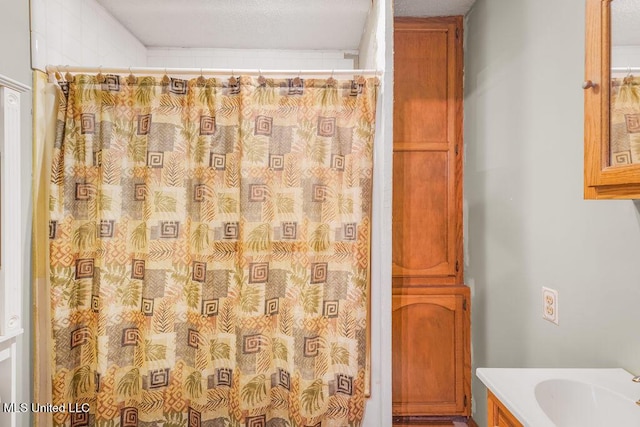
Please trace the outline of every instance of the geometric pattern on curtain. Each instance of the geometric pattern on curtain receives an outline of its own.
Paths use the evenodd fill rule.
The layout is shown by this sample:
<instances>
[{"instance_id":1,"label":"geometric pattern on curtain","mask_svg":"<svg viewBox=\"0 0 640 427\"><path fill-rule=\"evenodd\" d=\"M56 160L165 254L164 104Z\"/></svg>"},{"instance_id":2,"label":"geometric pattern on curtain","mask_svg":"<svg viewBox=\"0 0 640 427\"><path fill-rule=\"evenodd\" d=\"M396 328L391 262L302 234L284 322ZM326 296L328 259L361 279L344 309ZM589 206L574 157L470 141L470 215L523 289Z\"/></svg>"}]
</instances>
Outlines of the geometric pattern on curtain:
<instances>
[{"instance_id":1,"label":"geometric pattern on curtain","mask_svg":"<svg viewBox=\"0 0 640 427\"><path fill-rule=\"evenodd\" d=\"M372 188L372 161L377 79L336 80L240 78L227 80L132 77L100 75L76 75L70 82L59 82L59 109L56 140L52 159L49 238L53 352L51 356L54 405L89 403L90 413L53 413L55 426L248 426L359 426L363 417Z\"/></svg>"},{"instance_id":2,"label":"geometric pattern on curtain","mask_svg":"<svg viewBox=\"0 0 640 427\"><path fill-rule=\"evenodd\" d=\"M640 78L631 76L623 78L612 78L611 95L610 162L611 166L619 166L640 163Z\"/></svg>"}]
</instances>

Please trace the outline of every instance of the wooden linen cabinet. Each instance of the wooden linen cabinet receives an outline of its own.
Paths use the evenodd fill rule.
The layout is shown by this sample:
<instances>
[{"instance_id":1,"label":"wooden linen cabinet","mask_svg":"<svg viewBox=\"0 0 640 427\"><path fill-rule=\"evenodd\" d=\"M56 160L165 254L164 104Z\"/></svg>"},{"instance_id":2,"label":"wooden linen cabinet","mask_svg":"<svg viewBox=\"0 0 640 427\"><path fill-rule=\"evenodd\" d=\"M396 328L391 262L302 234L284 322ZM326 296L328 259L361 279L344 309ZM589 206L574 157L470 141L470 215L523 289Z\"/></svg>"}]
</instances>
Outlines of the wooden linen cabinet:
<instances>
[{"instance_id":1,"label":"wooden linen cabinet","mask_svg":"<svg viewBox=\"0 0 640 427\"><path fill-rule=\"evenodd\" d=\"M393 239L393 408L394 422L418 421L435 417L469 416L471 407L470 378L470 307L469 288L463 284L462 187L462 28L462 16L439 18L396 18L394 34L394 76Z\"/></svg>"}]
</instances>

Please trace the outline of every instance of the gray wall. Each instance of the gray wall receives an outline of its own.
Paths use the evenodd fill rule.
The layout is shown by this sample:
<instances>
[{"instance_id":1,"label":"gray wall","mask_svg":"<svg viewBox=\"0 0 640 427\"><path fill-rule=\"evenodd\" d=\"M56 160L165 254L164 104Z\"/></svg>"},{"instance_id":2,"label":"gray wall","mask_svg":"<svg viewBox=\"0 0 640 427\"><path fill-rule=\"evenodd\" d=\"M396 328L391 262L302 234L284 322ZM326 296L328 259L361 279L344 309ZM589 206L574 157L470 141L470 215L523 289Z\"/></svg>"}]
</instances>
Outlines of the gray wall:
<instances>
[{"instance_id":1,"label":"gray wall","mask_svg":"<svg viewBox=\"0 0 640 427\"><path fill-rule=\"evenodd\" d=\"M465 179L467 260L466 281L472 288L472 338L474 371L476 367L621 367L640 375L640 223L640 203L629 201L583 201L583 91L580 86L584 78L584 0L478 0L467 18L465 61ZM541 286L559 290L559 327L541 319ZM474 378L475 420L486 426L486 389Z\"/></svg>"},{"instance_id":2,"label":"gray wall","mask_svg":"<svg viewBox=\"0 0 640 427\"><path fill-rule=\"evenodd\" d=\"M23 326L26 333L18 339L18 402L31 402L32 381L31 330L30 315L32 311L31 303L31 178L32 143L31 138L32 129L31 118L31 92L22 93L21 99L22 113L22 127L21 131L22 145L21 182L22 204L21 208L23 213L21 227L23 239L23 281L25 289L23 296ZM0 59L0 73L21 83L32 86L32 76L30 65L29 1L0 0ZM18 426L31 426L30 414L18 414Z\"/></svg>"}]
</instances>

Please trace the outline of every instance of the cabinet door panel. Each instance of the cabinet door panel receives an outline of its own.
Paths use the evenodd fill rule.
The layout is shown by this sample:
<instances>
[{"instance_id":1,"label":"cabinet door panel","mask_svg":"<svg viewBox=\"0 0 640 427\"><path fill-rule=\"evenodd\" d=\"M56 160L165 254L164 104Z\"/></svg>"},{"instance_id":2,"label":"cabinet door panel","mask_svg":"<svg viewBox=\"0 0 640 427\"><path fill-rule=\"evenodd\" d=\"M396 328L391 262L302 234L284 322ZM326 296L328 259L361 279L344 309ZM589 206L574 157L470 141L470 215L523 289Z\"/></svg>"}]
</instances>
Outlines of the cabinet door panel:
<instances>
[{"instance_id":1,"label":"cabinet door panel","mask_svg":"<svg viewBox=\"0 0 640 427\"><path fill-rule=\"evenodd\" d=\"M394 141L410 143L448 140L448 121L447 82L448 36L446 28L435 30L416 30L404 31L400 27L396 32L396 42L394 52L396 81L394 96Z\"/></svg>"},{"instance_id":2,"label":"cabinet door panel","mask_svg":"<svg viewBox=\"0 0 640 427\"><path fill-rule=\"evenodd\" d=\"M450 186L448 152L394 152L393 176L394 191L393 196L393 253L394 275L446 275L455 274L455 244L450 244L455 237L454 217L450 214Z\"/></svg>"},{"instance_id":3,"label":"cabinet door panel","mask_svg":"<svg viewBox=\"0 0 640 427\"><path fill-rule=\"evenodd\" d=\"M465 328L463 302L465 298L461 295L451 294L447 295L393 295L393 415L430 415L465 414L465 384L464 375L465 359L464 352Z\"/></svg>"}]
</instances>

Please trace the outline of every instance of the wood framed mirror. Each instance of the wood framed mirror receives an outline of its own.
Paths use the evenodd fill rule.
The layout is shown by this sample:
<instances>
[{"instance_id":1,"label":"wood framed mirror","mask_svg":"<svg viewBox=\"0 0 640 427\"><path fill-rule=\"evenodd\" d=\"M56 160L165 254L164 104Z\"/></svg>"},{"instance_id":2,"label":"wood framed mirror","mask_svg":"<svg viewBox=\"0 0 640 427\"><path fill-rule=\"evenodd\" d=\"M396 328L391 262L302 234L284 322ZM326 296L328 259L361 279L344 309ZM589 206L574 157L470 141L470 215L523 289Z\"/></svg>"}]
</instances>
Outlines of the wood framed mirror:
<instances>
[{"instance_id":1,"label":"wood framed mirror","mask_svg":"<svg viewBox=\"0 0 640 427\"><path fill-rule=\"evenodd\" d=\"M640 199L640 31L640 0L586 0L586 41L584 95L585 114L584 143L584 199Z\"/></svg>"}]
</instances>

